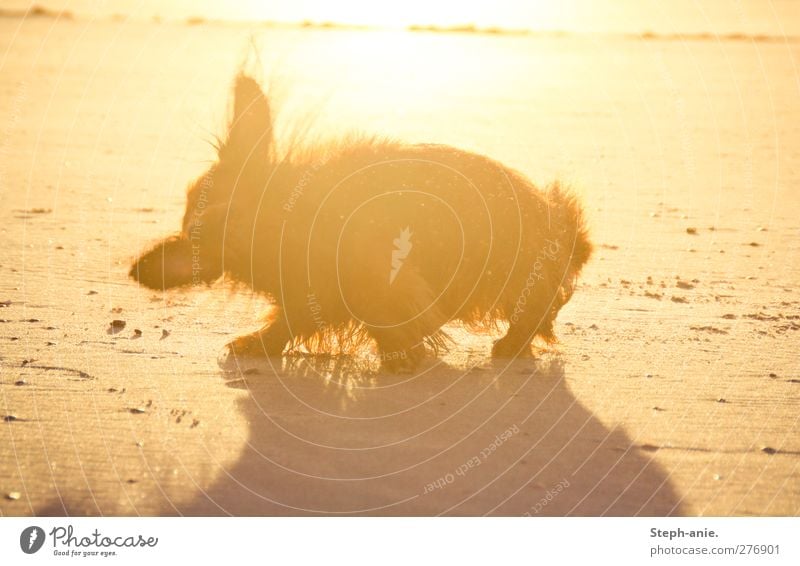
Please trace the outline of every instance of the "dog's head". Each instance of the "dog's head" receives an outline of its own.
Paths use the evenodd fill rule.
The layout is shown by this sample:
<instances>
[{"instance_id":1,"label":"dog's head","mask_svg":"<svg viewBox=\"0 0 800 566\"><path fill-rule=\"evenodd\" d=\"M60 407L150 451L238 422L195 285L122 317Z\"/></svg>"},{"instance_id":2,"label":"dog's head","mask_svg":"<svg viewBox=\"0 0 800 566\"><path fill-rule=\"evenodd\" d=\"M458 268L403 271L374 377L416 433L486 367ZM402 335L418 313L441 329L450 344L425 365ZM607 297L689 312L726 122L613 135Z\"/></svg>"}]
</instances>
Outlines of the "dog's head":
<instances>
[{"instance_id":1,"label":"dog's head","mask_svg":"<svg viewBox=\"0 0 800 566\"><path fill-rule=\"evenodd\" d=\"M254 79L240 73L234 83L233 112L226 137L217 145L217 160L206 173L191 184L187 194L187 203L180 232L159 242L135 261L129 275L148 288L161 289L212 282L220 277L225 269L225 253L231 230L238 230L252 214L253 198L266 181L267 172L275 158L272 115L267 97Z\"/></svg>"}]
</instances>

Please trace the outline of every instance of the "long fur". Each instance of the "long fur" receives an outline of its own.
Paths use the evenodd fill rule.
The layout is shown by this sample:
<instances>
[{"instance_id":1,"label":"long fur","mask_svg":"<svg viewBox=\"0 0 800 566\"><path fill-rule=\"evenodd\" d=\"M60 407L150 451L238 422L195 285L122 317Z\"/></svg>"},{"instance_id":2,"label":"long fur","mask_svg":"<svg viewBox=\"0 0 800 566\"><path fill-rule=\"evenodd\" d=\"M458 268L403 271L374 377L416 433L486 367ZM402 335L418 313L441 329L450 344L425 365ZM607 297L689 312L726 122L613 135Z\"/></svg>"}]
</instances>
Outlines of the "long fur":
<instances>
[{"instance_id":1,"label":"long fur","mask_svg":"<svg viewBox=\"0 0 800 566\"><path fill-rule=\"evenodd\" d=\"M219 146L219 160L190 187L181 231L140 256L130 274L147 286L165 288L207 282L223 276L271 298L276 305L265 327L256 336L268 345L266 353L280 353L285 346L303 345L314 350L355 349L374 339L384 359L418 361L425 344L436 352L447 345L441 325L457 319L476 330L510 321L509 333L495 347L496 355L517 355L537 337L554 342L553 321L574 291L576 280L592 251L582 210L575 196L557 182L541 191L520 173L482 155L436 144L411 145L378 137L350 136L334 142L304 146L293 139L281 150L275 138L274 115L268 99L254 79L240 73L234 84L233 113L228 133Z\"/></svg>"}]
</instances>

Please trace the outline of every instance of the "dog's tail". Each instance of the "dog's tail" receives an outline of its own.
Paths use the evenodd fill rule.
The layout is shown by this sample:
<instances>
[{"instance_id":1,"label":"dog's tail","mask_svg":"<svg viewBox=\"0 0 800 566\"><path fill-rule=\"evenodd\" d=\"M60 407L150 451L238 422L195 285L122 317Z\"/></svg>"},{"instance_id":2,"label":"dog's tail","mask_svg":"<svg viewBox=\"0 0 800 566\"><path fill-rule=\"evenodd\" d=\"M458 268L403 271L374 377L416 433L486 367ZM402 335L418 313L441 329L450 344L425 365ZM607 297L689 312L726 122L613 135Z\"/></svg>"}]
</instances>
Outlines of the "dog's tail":
<instances>
[{"instance_id":1,"label":"dog's tail","mask_svg":"<svg viewBox=\"0 0 800 566\"><path fill-rule=\"evenodd\" d=\"M583 209L577 197L559 181L555 181L548 187L547 194L550 211L552 232L556 235L564 249L564 253L569 253L569 274L576 278L591 256L593 249L585 219Z\"/></svg>"},{"instance_id":2,"label":"dog's tail","mask_svg":"<svg viewBox=\"0 0 800 566\"><path fill-rule=\"evenodd\" d=\"M553 343L557 341L553 325L558 312L572 297L581 270L591 256L593 247L590 241L582 207L574 194L557 181L549 186L546 192L549 210L549 235L555 249L557 269L552 273L551 283L554 294L550 298L549 314L540 322L538 335L546 343Z\"/></svg>"}]
</instances>

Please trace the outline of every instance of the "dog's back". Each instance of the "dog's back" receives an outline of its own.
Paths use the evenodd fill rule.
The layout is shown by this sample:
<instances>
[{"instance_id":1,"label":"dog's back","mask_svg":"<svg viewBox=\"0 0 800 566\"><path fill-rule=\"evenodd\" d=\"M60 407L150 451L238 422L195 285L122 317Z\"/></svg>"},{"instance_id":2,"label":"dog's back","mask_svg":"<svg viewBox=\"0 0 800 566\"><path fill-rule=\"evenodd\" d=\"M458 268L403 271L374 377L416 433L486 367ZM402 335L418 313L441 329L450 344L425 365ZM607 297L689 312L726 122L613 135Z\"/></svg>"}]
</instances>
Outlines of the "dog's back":
<instances>
[{"instance_id":1,"label":"dog's back","mask_svg":"<svg viewBox=\"0 0 800 566\"><path fill-rule=\"evenodd\" d=\"M552 340L552 319L571 293L573 282L591 251L578 204L557 186L543 193L517 172L483 156L440 145L405 145L388 141L367 139L342 145L321 161L308 160L284 165L265 189L266 200L256 224L265 228L253 231L252 277L257 289L277 296L300 335L320 332L309 309L309 293L319 305L319 313L334 328L356 319L375 337L383 337L401 349L413 338L435 335L441 325L454 318L473 324L509 320L521 302L542 321L538 334ZM277 270L270 260L259 263L260 246L273 247L277 226L280 230ZM275 250L263 257L275 257Z\"/></svg>"}]
</instances>

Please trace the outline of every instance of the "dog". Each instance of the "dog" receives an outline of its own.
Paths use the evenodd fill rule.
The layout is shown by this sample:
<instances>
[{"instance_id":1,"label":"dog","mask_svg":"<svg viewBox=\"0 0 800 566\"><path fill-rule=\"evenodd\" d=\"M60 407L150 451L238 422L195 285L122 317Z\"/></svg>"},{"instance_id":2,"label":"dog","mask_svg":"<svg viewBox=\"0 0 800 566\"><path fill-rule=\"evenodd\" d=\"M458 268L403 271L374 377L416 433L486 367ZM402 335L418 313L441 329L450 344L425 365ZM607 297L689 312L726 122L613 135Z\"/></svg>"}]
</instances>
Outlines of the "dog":
<instances>
[{"instance_id":1,"label":"dog","mask_svg":"<svg viewBox=\"0 0 800 566\"><path fill-rule=\"evenodd\" d=\"M493 357L514 357L530 353L534 339L553 342L555 317L573 294L578 276L593 252L582 209L575 197L557 182L541 190L520 173L485 156L443 145L405 143L377 137L354 136L304 149L294 142L282 149L275 140L273 107L257 81L241 71L234 80L232 114L226 136L217 143L218 160L189 187L181 230L156 244L134 261L129 274L143 286L159 290L209 284L222 277L270 298L274 306L266 323L259 331L237 338L227 345L229 355L279 356L292 347L353 349L372 341L384 368L392 372L413 371L429 350L436 355L449 341L442 325L459 320L472 330L509 324L506 332L492 347Z\"/></svg>"}]
</instances>

